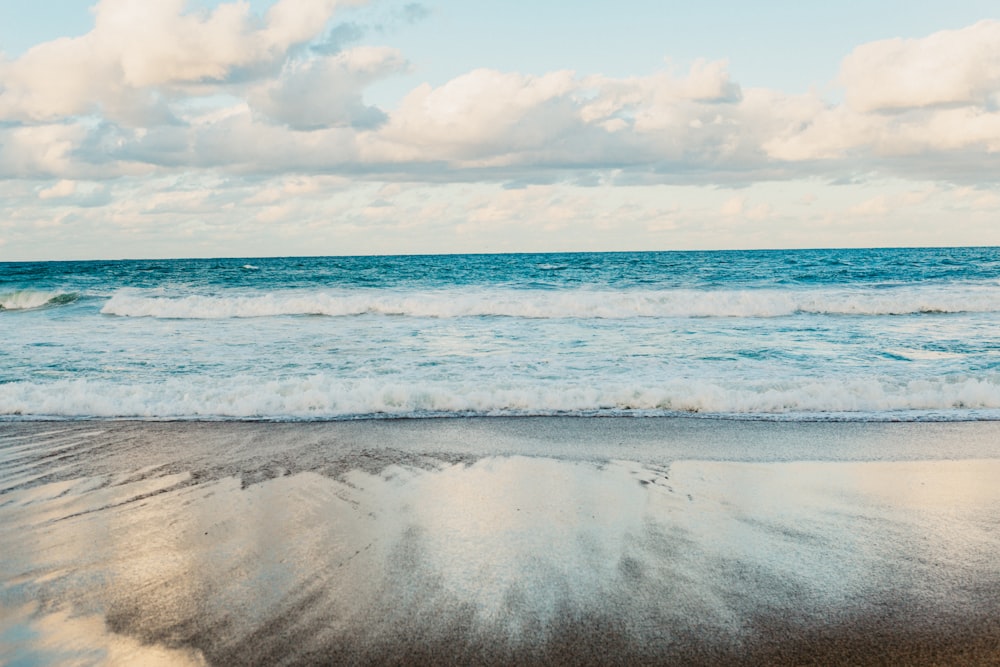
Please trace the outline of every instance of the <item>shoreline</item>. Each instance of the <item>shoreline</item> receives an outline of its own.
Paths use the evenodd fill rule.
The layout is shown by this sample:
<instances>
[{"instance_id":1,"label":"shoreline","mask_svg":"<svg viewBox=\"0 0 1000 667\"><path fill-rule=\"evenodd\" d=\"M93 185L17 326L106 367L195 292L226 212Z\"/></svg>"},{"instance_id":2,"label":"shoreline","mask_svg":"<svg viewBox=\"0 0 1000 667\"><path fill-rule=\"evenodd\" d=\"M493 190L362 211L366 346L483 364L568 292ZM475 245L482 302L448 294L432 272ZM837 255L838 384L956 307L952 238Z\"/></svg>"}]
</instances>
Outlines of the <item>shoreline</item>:
<instances>
[{"instance_id":1,"label":"shoreline","mask_svg":"<svg viewBox=\"0 0 1000 667\"><path fill-rule=\"evenodd\" d=\"M1000 423L1000 414L991 408L962 408L963 416L940 418L932 416L940 411L907 410L900 413L892 412L859 413L874 416L862 419L852 412L766 413L719 413L692 411L665 412L636 410L619 412L598 410L583 412L526 412L480 413L444 412L402 414L386 413L314 417L289 416L249 417L224 415L182 416L137 416L131 415L109 416L92 415L84 416L44 414L39 415L14 413L0 415L0 426L37 423L136 423L203 424L209 423L286 424L323 424L387 422L494 421L547 420L700 421L717 423L832 424L933 424Z\"/></svg>"},{"instance_id":2,"label":"shoreline","mask_svg":"<svg viewBox=\"0 0 1000 667\"><path fill-rule=\"evenodd\" d=\"M0 661L193 664L386 664L610 664L639 661L654 664L984 664L1000 659L1000 592L996 586L1000 531L1000 422L767 422L671 418L490 417L326 422L30 421L0 423L0 537L6 546L0 579Z\"/></svg>"}]
</instances>

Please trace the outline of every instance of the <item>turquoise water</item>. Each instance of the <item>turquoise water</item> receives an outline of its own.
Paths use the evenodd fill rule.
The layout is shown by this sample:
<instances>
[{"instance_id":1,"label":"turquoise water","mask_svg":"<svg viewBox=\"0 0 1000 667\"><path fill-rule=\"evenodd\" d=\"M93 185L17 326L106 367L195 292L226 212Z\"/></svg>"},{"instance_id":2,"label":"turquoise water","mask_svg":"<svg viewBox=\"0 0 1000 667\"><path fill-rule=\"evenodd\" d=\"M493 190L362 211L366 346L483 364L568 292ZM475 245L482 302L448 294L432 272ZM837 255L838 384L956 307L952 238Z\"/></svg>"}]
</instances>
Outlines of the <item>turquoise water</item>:
<instances>
[{"instance_id":1,"label":"turquoise water","mask_svg":"<svg viewBox=\"0 0 1000 667\"><path fill-rule=\"evenodd\" d=\"M939 420L1000 418L1000 248L545 254L0 263L0 415L7 418L72 417L332 419L379 416L530 414L695 415L766 419Z\"/></svg>"}]
</instances>

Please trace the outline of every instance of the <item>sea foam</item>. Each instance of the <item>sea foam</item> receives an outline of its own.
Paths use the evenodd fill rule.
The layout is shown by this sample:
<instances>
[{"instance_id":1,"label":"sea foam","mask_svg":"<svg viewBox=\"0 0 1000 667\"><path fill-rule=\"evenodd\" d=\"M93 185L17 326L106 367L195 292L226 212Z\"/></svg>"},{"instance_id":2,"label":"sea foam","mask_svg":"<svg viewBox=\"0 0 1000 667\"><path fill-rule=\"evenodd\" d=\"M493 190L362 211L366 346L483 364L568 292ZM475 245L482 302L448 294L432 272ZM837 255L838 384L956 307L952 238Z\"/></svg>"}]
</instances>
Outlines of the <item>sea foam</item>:
<instances>
[{"instance_id":1,"label":"sea foam","mask_svg":"<svg viewBox=\"0 0 1000 667\"><path fill-rule=\"evenodd\" d=\"M224 379L174 377L161 382L125 384L93 379L59 380L47 383L22 381L0 384L0 415L42 415L68 417L247 418L344 418L362 416L414 417L439 415L660 414L750 415L766 418L922 419L996 419L1000 414L1000 373L984 378L947 378L901 382L886 378L865 378L822 381L805 378L762 383L718 382L685 379L652 384L613 383L601 387L566 381L509 381L491 385L485 381L427 382L372 378L344 380L323 373L306 377L264 381L247 376Z\"/></svg>"},{"instance_id":2,"label":"sea foam","mask_svg":"<svg viewBox=\"0 0 1000 667\"><path fill-rule=\"evenodd\" d=\"M799 313L866 316L975 312L1000 312L1000 290L994 286L970 285L960 290L929 287L874 289L781 290L763 289L733 290L566 290L458 289L400 293L371 290L346 293L322 292L283 292L226 296L192 295L174 297L124 291L114 294L100 311L106 315L179 319L224 319L303 315L348 316L372 314L435 318L498 316L543 319L585 318L622 319L637 317L710 317L775 318Z\"/></svg>"}]
</instances>

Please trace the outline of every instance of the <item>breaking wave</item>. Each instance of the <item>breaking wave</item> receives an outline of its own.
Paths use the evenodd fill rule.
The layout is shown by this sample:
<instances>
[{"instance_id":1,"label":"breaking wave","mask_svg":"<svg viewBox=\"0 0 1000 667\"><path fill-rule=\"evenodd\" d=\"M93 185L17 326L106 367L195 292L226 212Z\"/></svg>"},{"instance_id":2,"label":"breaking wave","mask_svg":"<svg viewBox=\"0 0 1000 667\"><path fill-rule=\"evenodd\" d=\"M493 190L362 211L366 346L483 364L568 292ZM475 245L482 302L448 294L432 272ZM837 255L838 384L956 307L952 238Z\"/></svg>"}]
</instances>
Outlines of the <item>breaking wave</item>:
<instances>
[{"instance_id":1,"label":"breaking wave","mask_svg":"<svg viewBox=\"0 0 1000 667\"><path fill-rule=\"evenodd\" d=\"M33 290L20 290L0 294L0 310L28 310L69 304L79 299L79 294L75 292L60 292Z\"/></svg>"},{"instance_id":2,"label":"breaking wave","mask_svg":"<svg viewBox=\"0 0 1000 667\"><path fill-rule=\"evenodd\" d=\"M617 384L600 387L570 382L528 380L494 385L472 380L450 383L405 382L382 379L346 380L318 373L307 377L271 380L245 376L225 380L201 377L179 377L148 384L121 384L103 380L72 379L43 383L22 381L0 384L0 416L29 416L205 419L209 418L334 419L377 416L396 417L429 416L591 414L690 414L746 416L765 419L832 418L859 421L896 419L911 420L997 419L1000 415L1000 376L902 381L863 378L823 381L814 379L784 380L770 385L726 384L685 379L666 382L656 386Z\"/></svg>"},{"instance_id":3,"label":"breaking wave","mask_svg":"<svg viewBox=\"0 0 1000 667\"><path fill-rule=\"evenodd\" d=\"M369 314L438 318L497 316L528 318L592 318L623 319L637 317L730 317L763 318L788 316L801 313L868 316L974 312L1000 312L1000 286L973 285L959 288L909 287L892 289L790 290L653 290L649 291L531 290L446 290L388 294L384 291L320 292L284 292L229 296L192 295L175 297L121 291L112 296L100 311L106 315L180 319L221 319L303 315L346 316Z\"/></svg>"}]
</instances>

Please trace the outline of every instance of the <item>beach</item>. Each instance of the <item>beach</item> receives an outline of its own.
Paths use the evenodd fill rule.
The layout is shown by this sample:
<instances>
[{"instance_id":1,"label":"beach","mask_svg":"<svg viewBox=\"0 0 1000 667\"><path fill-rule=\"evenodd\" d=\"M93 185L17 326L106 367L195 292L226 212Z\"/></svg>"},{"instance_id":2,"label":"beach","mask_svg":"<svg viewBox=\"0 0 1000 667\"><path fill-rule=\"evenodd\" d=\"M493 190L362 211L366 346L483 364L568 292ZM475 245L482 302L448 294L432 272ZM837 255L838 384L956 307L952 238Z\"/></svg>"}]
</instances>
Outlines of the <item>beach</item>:
<instances>
[{"instance_id":1,"label":"beach","mask_svg":"<svg viewBox=\"0 0 1000 667\"><path fill-rule=\"evenodd\" d=\"M994 664L1000 660L1000 486L1000 422L917 423L765 421L686 418L489 417L308 422L18 421L0 423L0 663L13 664Z\"/></svg>"},{"instance_id":2,"label":"beach","mask_svg":"<svg viewBox=\"0 0 1000 667\"><path fill-rule=\"evenodd\" d=\"M412 665L815 665L1000 665L1000 163L1000 17L995 3L738 3L577 3L569 13L560 4L339 0L63 0L0 3L0 667Z\"/></svg>"}]
</instances>

